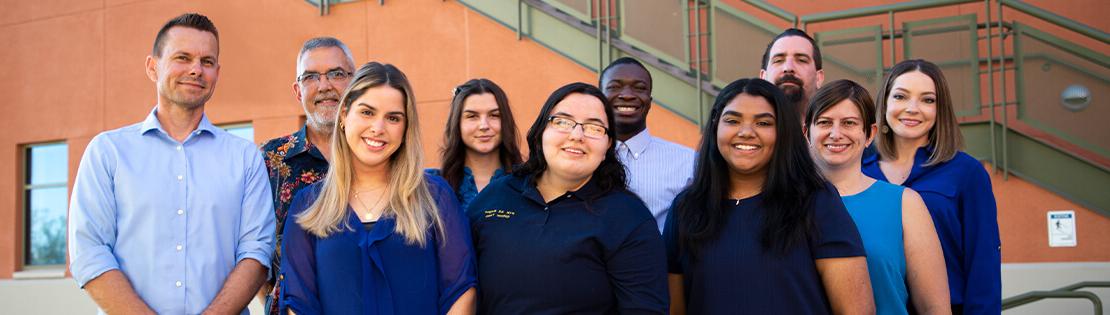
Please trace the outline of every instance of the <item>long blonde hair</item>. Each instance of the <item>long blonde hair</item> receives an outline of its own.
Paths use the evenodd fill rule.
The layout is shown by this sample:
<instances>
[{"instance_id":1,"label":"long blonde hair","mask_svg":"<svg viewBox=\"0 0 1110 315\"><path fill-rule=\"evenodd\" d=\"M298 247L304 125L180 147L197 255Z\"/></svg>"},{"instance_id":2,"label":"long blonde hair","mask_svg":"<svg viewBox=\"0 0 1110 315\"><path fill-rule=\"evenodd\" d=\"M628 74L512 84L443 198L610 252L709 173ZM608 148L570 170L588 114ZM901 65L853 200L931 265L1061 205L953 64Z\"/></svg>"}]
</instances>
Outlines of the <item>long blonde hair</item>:
<instances>
[{"instance_id":1,"label":"long blonde hair","mask_svg":"<svg viewBox=\"0 0 1110 315\"><path fill-rule=\"evenodd\" d=\"M411 87L405 75L393 65L370 62L358 69L350 85L344 93L331 139L331 153L332 159L319 196L306 211L297 217L296 222L311 234L323 238L342 229L351 229L346 220L350 214L347 209L350 198L349 192L355 175L352 168L353 154L341 127L354 101L363 95L368 89L385 85L404 93L405 119L404 140L390 158L388 208L382 213L383 217L392 217L396 223L394 231L405 237L407 243L423 246L427 243L427 229L433 225L443 238L442 223L435 201L431 195L422 170L422 148L415 103Z\"/></svg>"}]
</instances>

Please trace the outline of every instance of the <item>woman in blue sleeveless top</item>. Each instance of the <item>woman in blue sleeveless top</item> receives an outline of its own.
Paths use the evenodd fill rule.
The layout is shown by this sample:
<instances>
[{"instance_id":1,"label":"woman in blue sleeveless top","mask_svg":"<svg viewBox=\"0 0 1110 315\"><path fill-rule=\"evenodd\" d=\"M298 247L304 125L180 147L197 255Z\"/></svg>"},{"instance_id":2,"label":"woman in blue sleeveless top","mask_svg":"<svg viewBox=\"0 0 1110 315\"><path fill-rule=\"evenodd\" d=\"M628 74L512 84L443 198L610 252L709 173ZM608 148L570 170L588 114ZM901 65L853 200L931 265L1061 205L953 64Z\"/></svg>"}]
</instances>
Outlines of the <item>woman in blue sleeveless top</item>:
<instances>
[{"instance_id":1,"label":"woman in blue sleeveless top","mask_svg":"<svg viewBox=\"0 0 1110 315\"><path fill-rule=\"evenodd\" d=\"M873 102L867 90L853 81L839 80L822 87L811 100L804 118L811 155L826 179L836 186L848 211L859 230L867 254L866 258L874 295L877 314L907 314L911 306L918 314L950 314L944 263L932 221L920 196L912 190L868 177L861 172L861 157L876 131Z\"/></svg>"},{"instance_id":2,"label":"woman in blue sleeveless top","mask_svg":"<svg viewBox=\"0 0 1110 315\"><path fill-rule=\"evenodd\" d=\"M945 259L953 314L999 314L1001 310L1000 240L996 205L989 175L978 160L962 151L963 139L955 113L955 107L943 74L937 65L923 60L907 60L896 64L885 78L877 96L876 123L880 131L875 140L878 153L864 157L862 167L865 174L873 178L913 189L921 195L933 220Z\"/></svg>"}]
</instances>

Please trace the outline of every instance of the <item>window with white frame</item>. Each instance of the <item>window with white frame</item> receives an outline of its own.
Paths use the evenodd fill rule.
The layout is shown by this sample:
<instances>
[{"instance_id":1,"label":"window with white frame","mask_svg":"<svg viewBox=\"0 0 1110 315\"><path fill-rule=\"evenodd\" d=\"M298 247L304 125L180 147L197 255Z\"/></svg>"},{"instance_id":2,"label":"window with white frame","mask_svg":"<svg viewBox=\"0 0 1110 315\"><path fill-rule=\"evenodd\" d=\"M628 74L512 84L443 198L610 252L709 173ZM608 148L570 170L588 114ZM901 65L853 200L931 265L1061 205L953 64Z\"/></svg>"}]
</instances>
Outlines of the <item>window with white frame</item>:
<instances>
[{"instance_id":1,"label":"window with white frame","mask_svg":"<svg viewBox=\"0 0 1110 315\"><path fill-rule=\"evenodd\" d=\"M254 132L252 124L248 122L249 123L242 123L223 125L219 127L222 128L226 131L234 135L248 140L254 143Z\"/></svg>"},{"instance_id":2,"label":"window with white frame","mask_svg":"<svg viewBox=\"0 0 1110 315\"><path fill-rule=\"evenodd\" d=\"M23 190L25 231L25 259L24 264L28 266L57 265L65 264L66 254L66 225L68 197L67 190L68 166L68 146L64 143L49 143L26 146L24 152L25 161Z\"/></svg>"}]
</instances>

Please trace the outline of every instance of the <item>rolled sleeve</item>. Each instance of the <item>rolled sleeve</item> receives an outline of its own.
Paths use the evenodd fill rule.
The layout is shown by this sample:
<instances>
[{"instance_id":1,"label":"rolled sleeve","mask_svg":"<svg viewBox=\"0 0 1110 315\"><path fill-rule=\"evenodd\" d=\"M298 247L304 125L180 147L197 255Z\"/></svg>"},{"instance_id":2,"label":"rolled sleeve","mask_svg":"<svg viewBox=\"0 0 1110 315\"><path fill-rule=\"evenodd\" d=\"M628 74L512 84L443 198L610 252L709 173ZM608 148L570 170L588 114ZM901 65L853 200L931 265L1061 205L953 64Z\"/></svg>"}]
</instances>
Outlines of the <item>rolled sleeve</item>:
<instances>
[{"instance_id":1,"label":"rolled sleeve","mask_svg":"<svg viewBox=\"0 0 1110 315\"><path fill-rule=\"evenodd\" d=\"M105 272L119 268L119 263L113 252L116 240L116 207L113 188L114 158L112 145L105 134L101 134L94 138L87 147L79 166L70 201L68 224L68 250L70 258L70 271L81 288L91 281Z\"/></svg>"},{"instance_id":2,"label":"rolled sleeve","mask_svg":"<svg viewBox=\"0 0 1110 315\"><path fill-rule=\"evenodd\" d=\"M250 157L244 197L242 202L239 240L236 252L236 263L248 258L256 260L268 269L271 265L271 260L274 250L275 236L275 219L270 191L270 184L265 166L259 153L255 152L248 157ZM267 272L268 277L272 276L272 273Z\"/></svg>"}]
</instances>

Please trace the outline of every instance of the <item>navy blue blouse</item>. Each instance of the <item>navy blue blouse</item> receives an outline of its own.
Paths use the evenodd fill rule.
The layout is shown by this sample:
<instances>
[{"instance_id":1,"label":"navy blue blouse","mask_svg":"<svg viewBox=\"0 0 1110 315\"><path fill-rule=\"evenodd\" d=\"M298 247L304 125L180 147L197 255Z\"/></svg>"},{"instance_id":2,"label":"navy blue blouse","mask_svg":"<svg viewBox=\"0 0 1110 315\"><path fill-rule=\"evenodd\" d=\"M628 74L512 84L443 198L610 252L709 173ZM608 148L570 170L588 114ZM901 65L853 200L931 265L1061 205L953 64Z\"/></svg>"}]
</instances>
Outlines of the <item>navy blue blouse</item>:
<instances>
[{"instance_id":1,"label":"navy blue blouse","mask_svg":"<svg viewBox=\"0 0 1110 315\"><path fill-rule=\"evenodd\" d=\"M473 173L469 168L464 166L463 169L463 177L459 185L455 191L456 196L460 204L461 208L465 211L469 207L469 203L478 195L479 191L477 187ZM440 169L429 168L425 170L425 174L443 177L442 173ZM491 178L491 181L506 174L502 169L497 168Z\"/></svg>"},{"instance_id":2,"label":"navy blue blouse","mask_svg":"<svg viewBox=\"0 0 1110 315\"><path fill-rule=\"evenodd\" d=\"M862 241L854 223L833 186L827 184L826 189L817 192L813 197L813 218L815 231L808 231L806 242L801 242L783 254L764 249L760 241L765 211L761 195L739 200L725 200L721 202L727 209L724 226L715 240L703 244L696 259L680 245L674 211L669 212L663 235L667 244L669 273L683 275L687 314L829 314L831 309L816 263L816 259L865 256Z\"/></svg>"},{"instance_id":3,"label":"navy blue blouse","mask_svg":"<svg viewBox=\"0 0 1110 315\"><path fill-rule=\"evenodd\" d=\"M951 160L931 166L923 166L933 151L927 147L922 147L916 151L912 168L908 177L901 185L912 189L920 194L930 213L940 241L946 265L952 304L963 305L964 314L997 314L1001 312L1000 242L996 204L989 175L979 161L964 152L960 152ZM862 168L865 175L888 182L880 167L878 154L864 156Z\"/></svg>"},{"instance_id":4,"label":"navy blue blouse","mask_svg":"<svg viewBox=\"0 0 1110 315\"><path fill-rule=\"evenodd\" d=\"M528 178L512 174L495 179L475 199L468 210L472 225L478 258L480 290L479 314L666 314L669 302L665 269L665 249L653 216L639 198L627 191L603 192L590 181L580 189L546 202Z\"/></svg>"},{"instance_id":5,"label":"navy blue blouse","mask_svg":"<svg viewBox=\"0 0 1110 315\"><path fill-rule=\"evenodd\" d=\"M426 175L429 189L437 204L443 225L445 238L432 227L427 233L428 244L422 247L408 244L403 236L394 232L395 221L388 217L380 218L371 230L364 229L356 215L348 215L347 225L351 227L321 239L306 231L292 220L285 225L281 276L278 281L283 285L281 304L299 314L444 314L466 290L476 285L475 265L466 218L458 207L454 195L444 179ZM290 218L295 218L315 200L322 187L318 182L306 188L296 195L289 211Z\"/></svg>"}]
</instances>

